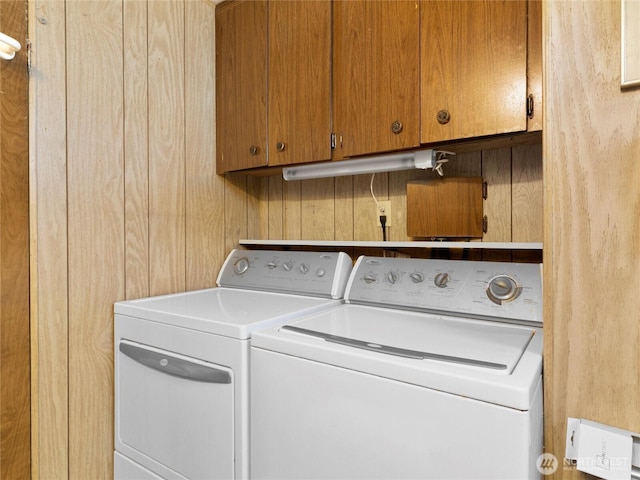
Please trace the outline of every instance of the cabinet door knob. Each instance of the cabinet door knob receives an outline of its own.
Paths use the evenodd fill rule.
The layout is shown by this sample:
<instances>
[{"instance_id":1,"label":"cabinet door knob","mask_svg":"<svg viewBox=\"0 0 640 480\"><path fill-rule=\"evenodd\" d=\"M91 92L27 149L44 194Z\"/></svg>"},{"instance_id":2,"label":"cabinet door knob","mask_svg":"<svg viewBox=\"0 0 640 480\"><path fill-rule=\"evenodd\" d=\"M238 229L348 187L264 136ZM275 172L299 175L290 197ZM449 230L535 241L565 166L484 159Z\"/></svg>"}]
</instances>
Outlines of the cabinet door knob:
<instances>
[{"instance_id":1,"label":"cabinet door knob","mask_svg":"<svg viewBox=\"0 0 640 480\"><path fill-rule=\"evenodd\" d=\"M259 148L255 145L251 145L249 149L250 155L254 156L258 154Z\"/></svg>"},{"instance_id":2,"label":"cabinet door knob","mask_svg":"<svg viewBox=\"0 0 640 480\"><path fill-rule=\"evenodd\" d=\"M403 123L398 120L397 120L393 122L391 126L391 129L394 134L398 134L402 131L403 127Z\"/></svg>"},{"instance_id":3,"label":"cabinet door knob","mask_svg":"<svg viewBox=\"0 0 640 480\"><path fill-rule=\"evenodd\" d=\"M450 113L446 110L440 110L437 114L437 120L440 124L444 125L448 123L450 120Z\"/></svg>"},{"instance_id":4,"label":"cabinet door knob","mask_svg":"<svg viewBox=\"0 0 640 480\"><path fill-rule=\"evenodd\" d=\"M277 142L276 144L276 148L278 152L282 152L285 151L286 147L286 144L283 142Z\"/></svg>"}]
</instances>

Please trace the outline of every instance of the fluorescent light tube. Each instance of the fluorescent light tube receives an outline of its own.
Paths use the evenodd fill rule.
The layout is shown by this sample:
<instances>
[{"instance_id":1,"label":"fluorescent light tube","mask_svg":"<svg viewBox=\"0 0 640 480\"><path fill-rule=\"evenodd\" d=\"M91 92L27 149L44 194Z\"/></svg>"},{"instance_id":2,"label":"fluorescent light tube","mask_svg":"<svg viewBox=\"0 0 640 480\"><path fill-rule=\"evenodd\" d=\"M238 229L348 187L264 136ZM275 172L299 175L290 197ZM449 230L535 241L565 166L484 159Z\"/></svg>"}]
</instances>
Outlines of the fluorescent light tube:
<instances>
[{"instance_id":1,"label":"fluorescent light tube","mask_svg":"<svg viewBox=\"0 0 640 480\"><path fill-rule=\"evenodd\" d=\"M421 150L423 151L407 152L375 156L356 159L317 163L283 168L283 178L288 181L334 177L406 170L417 168L426 169L436 167L436 151L432 150Z\"/></svg>"}]
</instances>

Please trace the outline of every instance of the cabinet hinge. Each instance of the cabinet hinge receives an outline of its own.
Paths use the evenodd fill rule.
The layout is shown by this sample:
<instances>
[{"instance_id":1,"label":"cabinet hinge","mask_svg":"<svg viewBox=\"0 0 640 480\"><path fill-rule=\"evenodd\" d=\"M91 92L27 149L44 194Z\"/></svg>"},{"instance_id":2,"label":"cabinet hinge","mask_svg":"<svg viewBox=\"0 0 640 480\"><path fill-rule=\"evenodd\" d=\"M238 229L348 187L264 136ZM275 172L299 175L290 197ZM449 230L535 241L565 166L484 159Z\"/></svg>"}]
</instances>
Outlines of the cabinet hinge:
<instances>
[{"instance_id":1,"label":"cabinet hinge","mask_svg":"<svg viewBox=\"0 0 640 480\"><path fill-rule=\"evenodd\" d=\"M482 186L482 197L485 201L487 198L488 185L486 181L483 181Z\"/></svg>"},{"instance_id":2,"label":"cabinet hinge","mask_svg":"<svg viewBox=\"0 0 640 480\"><path fill-rule=\"evenodd\" d=\"M488 219L486 215L484 215L482 221L482 229L483 233L487 233L488 229Z\"/></svg>"},{"instance_id":3,"label":"cabinet hinge","mask_svg":"<svg viewBox=\"0 0 640 480\"><path fill-rule=\"evenodd\" d=\"M527 98L527 117L531 120L534 116L534 99L533 94L529 94Z\"/></svg>"},{"instance_id":4,"label":"cabinet hinge","mask_svg":"<svg viewBox=\"0 0 640 480\"><path fill-rule=\"evenodd\" d=\"M334 150L336 149L337 145L336 146L337 141L337 137L335 133L331 133L330 138L331 149Z\"/></svg>"},{"instance_id":5,"label":"cabinet hinge","mask_svg":"<svg viewBox=\"0 0 640 480\"><path fill-rule=\"evenodd\" d=\"M32 45L30 39L27 38L26 41L27 64L27 72L30 73L31 71L32 51Z\"/></svg>"}]
</instances>

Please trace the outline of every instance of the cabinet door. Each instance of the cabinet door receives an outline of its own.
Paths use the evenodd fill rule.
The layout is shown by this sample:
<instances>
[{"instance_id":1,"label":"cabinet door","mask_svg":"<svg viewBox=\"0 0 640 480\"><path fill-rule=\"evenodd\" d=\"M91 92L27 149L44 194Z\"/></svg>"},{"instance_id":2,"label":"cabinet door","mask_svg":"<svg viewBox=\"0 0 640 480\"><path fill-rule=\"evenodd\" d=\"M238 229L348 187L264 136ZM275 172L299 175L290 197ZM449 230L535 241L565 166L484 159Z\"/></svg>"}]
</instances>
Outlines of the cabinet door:
<instances>
[{"instance_id":1,"label":"cabinet door","mask_svg":"<svg viewBox=\"0 0 640 480\"><path fill-rule=\"evenodd\" d=\"M267 164L266 138L267 132L266 96L267 92L267 53L266 49L267 5L266 1L241 1L221 4L216 10L216 115L217 173L263 166Z\"/></svg>"},{"instance_id":2,"label":"cabinet door","mask_svg":"<svg viewBox=\"0 0 640 480\"><path fill-rule=\"evenodd\" d=\"M301 1L279 0L269 2L268 119L268 162L271 166L331 159L330 75L331 55L331 1Z\"/></svg>"},{"instance_id":3,"label":"cabinet door","mask_svg":"<svg viewBox=\"0 0 640 480\"><path fill-rule=\"evenodd\" d=\"M542 0L528 0L528 17L527 62L528 74L527 78L528 88L528 96L531 96L532 108L532 115L528 115L528 131L538 131L542 130Z\"/></svg>"},{"instance_id":4,"label":"cabinet door","mask_svg":"<svg viewBox=\"0 0 640 480\"><path fill-rule=\"evenodd\" d=\"M335 131L339 141L333 158L339 158L371 153L411 148L419 145L419 14L417 1L358 1L346 0L334 2L334 57L333 98Z\"/></svg>"},{"instance_id":5,"label":"cabinet door","mask_svg":"<svg viewBox=\"0 0 640 480\"><path fill-rule=\"evenodd\" d=\"M526 105L527 53L526 35L527 31L527 1L513 1L476 0L468 1L425 1L420 3L421 33L421 143L428 143L527 130Z\"/></svg>"}]
</instances>

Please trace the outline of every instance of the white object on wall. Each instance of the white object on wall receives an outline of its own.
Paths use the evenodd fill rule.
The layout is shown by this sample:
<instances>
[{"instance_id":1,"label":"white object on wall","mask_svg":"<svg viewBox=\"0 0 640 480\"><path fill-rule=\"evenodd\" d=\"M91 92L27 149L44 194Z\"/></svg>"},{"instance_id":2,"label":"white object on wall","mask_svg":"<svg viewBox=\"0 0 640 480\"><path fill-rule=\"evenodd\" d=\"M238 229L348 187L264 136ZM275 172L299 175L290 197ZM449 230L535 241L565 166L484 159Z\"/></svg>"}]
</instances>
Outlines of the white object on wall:
<instances>
[{"instance_id":1,"label":"white object on wall","mask_svg":"<svg viewBox=\"0 0 640 480\"><path fill-rule=\"evenodd\" d=\"M21 49L21 46L19 42L13 38L5 34L0 32L0 58L7 60L11 60L15 57L15 53Z\"/></svg>"}]
</instances>

